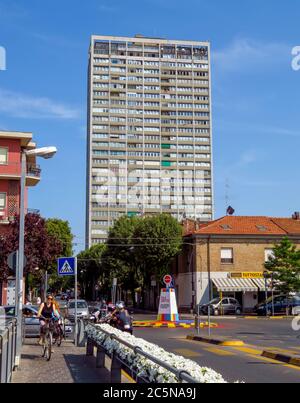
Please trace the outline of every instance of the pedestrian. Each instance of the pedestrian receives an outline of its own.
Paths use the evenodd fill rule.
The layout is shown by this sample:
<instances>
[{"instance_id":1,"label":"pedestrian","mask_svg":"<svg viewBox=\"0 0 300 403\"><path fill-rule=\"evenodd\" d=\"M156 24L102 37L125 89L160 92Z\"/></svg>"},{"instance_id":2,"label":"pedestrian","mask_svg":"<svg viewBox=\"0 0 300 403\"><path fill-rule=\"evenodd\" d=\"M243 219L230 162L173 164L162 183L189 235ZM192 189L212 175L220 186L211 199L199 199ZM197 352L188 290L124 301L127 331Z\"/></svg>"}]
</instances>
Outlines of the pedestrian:
<instances>
[{"instance_id":1,"label":"pedestrian","mask_svg":"<svg viewBox=\"0 0 300 403\"><path fill-rule=\"evenodd\" d=\"M38 296L36 301L37 305L40 305L41 303L41 298L39 297Z\"/></svg>"}]
</instances>

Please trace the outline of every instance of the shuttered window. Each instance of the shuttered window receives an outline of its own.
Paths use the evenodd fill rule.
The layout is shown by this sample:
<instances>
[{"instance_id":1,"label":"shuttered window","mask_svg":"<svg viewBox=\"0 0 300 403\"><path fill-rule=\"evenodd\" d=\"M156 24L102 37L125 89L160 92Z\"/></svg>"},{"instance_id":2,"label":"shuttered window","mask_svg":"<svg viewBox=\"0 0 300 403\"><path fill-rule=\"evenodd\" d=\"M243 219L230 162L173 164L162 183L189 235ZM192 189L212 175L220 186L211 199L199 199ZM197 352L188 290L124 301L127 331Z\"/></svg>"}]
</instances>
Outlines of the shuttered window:
<instances>
[{"instance_id":1,"label":"shuttered window","mask_svg":"<svg viewBox=\"0 0 300 403\"><path fill-rule=\"evenodd\" d=\"M0 164L7 164L8 160L8 149L6 148L0 148Z\"/></svg>"},{"instance_id":2,"label":"shuttered window","mask_svg":"<svg viewBox=\"0 0 300 403\"><path fill-rule=\"evenodd\" d=\"M4 210L6 207L6 193L0 193L0 210Z\"/></svg>"},{"instance_id":3,"label":"shuttered window","mask_svg":"<svg viewBox=\"0 0 300 403\"><path fill-rule=\"evenodd\" d=\"M231 248L221 248L221 263L233 263L233 249Z\"/></svg>"}]
</instances>

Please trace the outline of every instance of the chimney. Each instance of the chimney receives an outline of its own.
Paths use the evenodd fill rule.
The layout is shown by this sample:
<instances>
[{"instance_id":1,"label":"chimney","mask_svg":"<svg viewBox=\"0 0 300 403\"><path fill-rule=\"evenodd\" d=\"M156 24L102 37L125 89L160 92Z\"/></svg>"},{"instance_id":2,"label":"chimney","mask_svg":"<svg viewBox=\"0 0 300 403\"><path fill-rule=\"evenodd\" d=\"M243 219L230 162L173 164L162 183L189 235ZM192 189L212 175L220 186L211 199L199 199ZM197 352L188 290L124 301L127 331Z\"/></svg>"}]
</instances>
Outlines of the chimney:
<instances>
[{"instance_id":1,"label":"chimney","mask_svg":"<svg viewBox=\"0 0 300 403\"><path fill-rule=\"evenodd\" d=\"M292 219L297 220L299 220L300 218L300 212L294 212L293 216L292 214Z\"/></svg>"}]
</instances>

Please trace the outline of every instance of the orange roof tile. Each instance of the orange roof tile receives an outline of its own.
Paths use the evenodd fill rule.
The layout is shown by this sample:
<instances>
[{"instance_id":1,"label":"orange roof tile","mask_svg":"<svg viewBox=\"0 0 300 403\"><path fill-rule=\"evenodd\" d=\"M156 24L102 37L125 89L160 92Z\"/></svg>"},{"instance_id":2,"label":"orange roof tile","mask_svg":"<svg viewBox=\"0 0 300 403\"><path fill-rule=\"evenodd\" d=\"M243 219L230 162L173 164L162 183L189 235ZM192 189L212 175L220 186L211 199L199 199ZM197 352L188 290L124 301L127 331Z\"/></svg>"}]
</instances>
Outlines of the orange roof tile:
<instances>
[{"instance_id":1,"label":"orange roof tile","mask_svg":"<svg viewBox=\"0 0 300 403\"><path fill-rule=\"evenodd\" d=\"M275 218L263 216L226 216L209 223L196 231L191 232L191 234L213 234L227 235L231 234L238 235L277 235L300 234L300 220L295 220L291 218Z\"/></svg>"}]
</instances>

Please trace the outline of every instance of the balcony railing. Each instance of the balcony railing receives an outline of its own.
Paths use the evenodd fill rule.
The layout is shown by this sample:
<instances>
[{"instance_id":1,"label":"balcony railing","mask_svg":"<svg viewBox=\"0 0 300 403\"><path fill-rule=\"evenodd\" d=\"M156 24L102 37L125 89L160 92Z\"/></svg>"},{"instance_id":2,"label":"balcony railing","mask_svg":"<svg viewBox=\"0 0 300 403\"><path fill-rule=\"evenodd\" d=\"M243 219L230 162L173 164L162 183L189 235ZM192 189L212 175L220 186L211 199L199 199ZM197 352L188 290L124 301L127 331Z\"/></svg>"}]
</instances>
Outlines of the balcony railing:
<instances>
[{"instance_id":1,"label":"balcony railing","mask_svg":"<svg viewBox=\"0 0 300 403\"><path fill-rule=\"evenodd\" d=\"M41 173L41 169L39 165L35 164L27 164L27 175L30 176L38 178L40 178Z\"/></svg>"},{"instance_id":2,"label":"balcony railing","mask_svg":"<svg viewBox=\"0 0 300 403\"><path fill-rule=\"evenodd\" d=\"M21 163L15 162L10 162L6 164L0 164L0 178L2 175L7 177L12 176L21 176ZM41 171L40 166L36 164L28 163L27 166L27 175L33 177L40 178Z\"/></svg>"}]
</instances>

